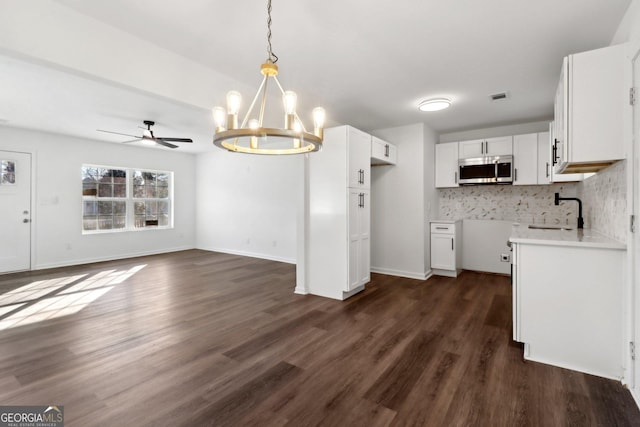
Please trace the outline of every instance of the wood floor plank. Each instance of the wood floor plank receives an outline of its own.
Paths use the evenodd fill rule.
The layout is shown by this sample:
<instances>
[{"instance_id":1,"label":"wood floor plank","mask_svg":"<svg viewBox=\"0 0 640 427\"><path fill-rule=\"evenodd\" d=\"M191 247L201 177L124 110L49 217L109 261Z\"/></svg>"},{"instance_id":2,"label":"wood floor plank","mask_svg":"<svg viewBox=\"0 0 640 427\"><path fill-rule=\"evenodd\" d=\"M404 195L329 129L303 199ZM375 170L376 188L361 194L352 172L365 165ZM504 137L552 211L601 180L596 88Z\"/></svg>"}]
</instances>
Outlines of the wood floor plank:
<instances>
[{"instance_id":1,"label":"wood floor plank","mask_svg":"<svg viewBox=\"0 0 640 427\"><path fill-rule=\"evenodd\" d=\"M465 271L456 278L433 277L426 281L373 274L366 290L344 301L294 294L295 265L200 250L189 251L0 276L0 312L7 328L0 330L0 404L64 404L67 426L151 425L156 426L231 425L256 426L408 426L473 425L562 426L567 425L640 426L640 412L628 391L618 382L523 360L523 345L511 341L511 289L509 277ZM11 303L28 302L25 307L47 304L67 292L76 300L93 288L104 293L72 313L63 306L31 324L9 326L21 308L1 311Z\"/></svg>"}]
</instances>

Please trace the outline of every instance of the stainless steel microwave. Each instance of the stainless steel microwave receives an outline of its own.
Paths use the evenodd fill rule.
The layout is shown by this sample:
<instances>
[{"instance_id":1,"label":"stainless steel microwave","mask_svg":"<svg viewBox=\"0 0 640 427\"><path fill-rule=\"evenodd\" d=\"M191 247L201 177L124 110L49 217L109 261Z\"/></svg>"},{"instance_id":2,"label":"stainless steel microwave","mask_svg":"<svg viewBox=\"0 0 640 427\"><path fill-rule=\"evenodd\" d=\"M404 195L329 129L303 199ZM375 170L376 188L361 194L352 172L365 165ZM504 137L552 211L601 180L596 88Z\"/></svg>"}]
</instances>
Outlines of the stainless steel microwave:
<instances>
[{"instance_id":1,"label":"stainless steel microwave","mask_svg":"<svg viewBox=\"0 0 640 427\"><path fill-rule=\"evenodd\" d=\"M496 156L462 159L459 160L458 182L463 185L466 184L509 184L513 182L513 156L509 155Z\"/></svg>"}]
</instances>

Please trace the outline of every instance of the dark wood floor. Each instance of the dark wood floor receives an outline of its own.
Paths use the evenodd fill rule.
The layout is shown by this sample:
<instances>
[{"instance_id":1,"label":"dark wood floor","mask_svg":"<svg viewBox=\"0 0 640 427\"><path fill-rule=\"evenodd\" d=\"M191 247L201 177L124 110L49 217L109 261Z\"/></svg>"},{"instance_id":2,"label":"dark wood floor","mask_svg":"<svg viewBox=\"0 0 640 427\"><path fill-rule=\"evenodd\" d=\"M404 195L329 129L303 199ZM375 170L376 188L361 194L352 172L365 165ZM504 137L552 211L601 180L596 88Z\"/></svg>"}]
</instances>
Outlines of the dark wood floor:
<instances>
[{"instance_id":1,"label":"dark wood floor","mask_svg":"<svg viewBox=\"0 0 640 427\"><path fill-rule=\"evenodd\" d=\"M511 341L511 291L508 277L468 272L455 279L437 278L421 281L374 274L366 291L344 302L293 294L296 270L292 265L196 250L68 268L0 276L0 404L64 405L67 426L202 426L308 426L528 426L640 426L640 414L629 393L617 382L522 360L522 348ZM6 305L26 303L10 312Z\"/></svg>"}]
</instances>

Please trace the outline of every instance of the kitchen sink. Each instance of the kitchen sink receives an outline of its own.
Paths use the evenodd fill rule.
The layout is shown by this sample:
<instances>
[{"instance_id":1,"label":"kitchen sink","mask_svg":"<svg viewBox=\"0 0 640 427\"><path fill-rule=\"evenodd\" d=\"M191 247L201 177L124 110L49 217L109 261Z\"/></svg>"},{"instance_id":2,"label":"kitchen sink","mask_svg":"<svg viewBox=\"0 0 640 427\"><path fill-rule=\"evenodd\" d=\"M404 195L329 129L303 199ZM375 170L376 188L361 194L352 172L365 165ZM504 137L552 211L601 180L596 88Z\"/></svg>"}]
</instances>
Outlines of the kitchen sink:
<instances>
[{"instance_id":1,"label":"kitchen sink","mask_svg":"<svg viewBox=\"0 0 640 427\"><path fill-rule=\"evenodd\" d=\"M564 226L544 225L529 225L528 228L531 229L555 230L563 230L567 231L572 230L572 228L564 227Z\"/></svg>"}]
</instances>

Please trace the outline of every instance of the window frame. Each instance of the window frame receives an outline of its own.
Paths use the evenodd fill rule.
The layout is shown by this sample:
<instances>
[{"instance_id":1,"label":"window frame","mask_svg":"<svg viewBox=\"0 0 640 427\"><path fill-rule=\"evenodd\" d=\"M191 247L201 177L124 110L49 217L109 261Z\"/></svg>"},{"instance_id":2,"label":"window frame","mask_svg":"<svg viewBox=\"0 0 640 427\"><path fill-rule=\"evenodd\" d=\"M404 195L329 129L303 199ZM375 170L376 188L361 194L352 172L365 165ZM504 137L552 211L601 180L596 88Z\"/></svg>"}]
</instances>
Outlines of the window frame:
<instances>
[{"instance_id":1,"label":"window frame","mask_svg":"<svg viewBox=\"0 0 640 427\"><path fill-rule=\"evenodd\" d=\"M80 177L81 195L81 231L83 235L102 234L174 229L174 172L172 171L116 166L110 166L91 164L82 164ZM87 168L96 169L104 169L125 171L125 197L116 197L112 195L111 197L99 197L99 187L94 195L85 195L85 171ZM98 229L99 221L99 207L96 203L96 229L85 229L85 202L92 201L96 202L105 201L115 202L120 201L125 201L125 226L121 228L102 229ZM151 197L134 197L134 184L133 180L136 172L167 175L167 198ZM168 205L166 215L168 216L167 225L150 225L140 227L136 226L136 221L135 204L140 201L147 202L147 201L166 202ZM158 188L156 180L156 190Z\"/></svg>"}]
</instances>

